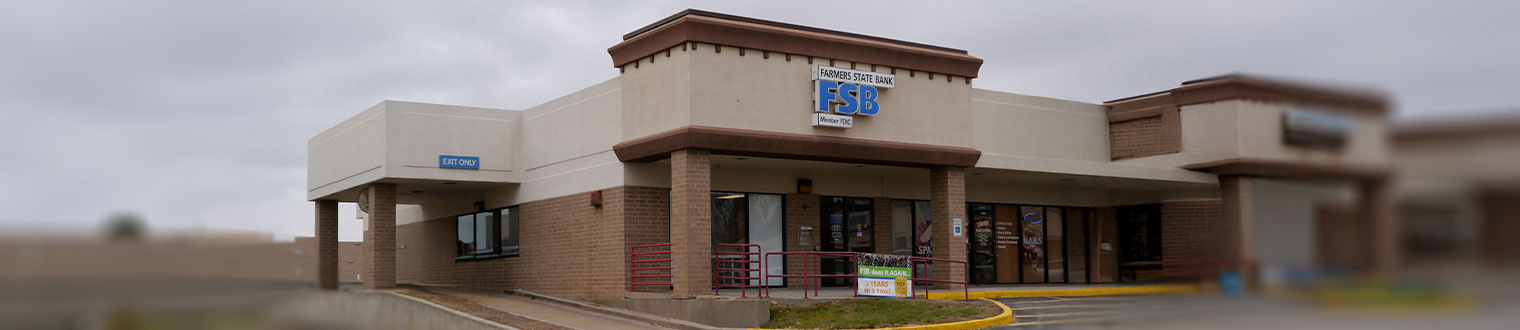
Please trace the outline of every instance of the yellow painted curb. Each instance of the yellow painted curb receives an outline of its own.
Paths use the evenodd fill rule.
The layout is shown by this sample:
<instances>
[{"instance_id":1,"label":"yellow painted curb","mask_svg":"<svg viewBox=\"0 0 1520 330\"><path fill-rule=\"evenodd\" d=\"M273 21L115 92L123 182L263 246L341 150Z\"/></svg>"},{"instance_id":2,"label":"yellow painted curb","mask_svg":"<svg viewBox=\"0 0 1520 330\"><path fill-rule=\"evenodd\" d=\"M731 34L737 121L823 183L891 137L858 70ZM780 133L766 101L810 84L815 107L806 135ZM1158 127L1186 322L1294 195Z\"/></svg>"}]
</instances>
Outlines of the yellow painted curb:
<instances>
[{"instance_id":1,"label":"yellow painted curb","mask_svg":"<svg viewBox=\"0 0 1520 330\"><path fill-rule=\"evenodd\" d=\"M1007 324L1013 322L1013 317L1012 310L1002 303L988 299L980 299L996 304L1003 311L998 315L982 319L938 324L888 328L868 329L869 330L955 330L978 329ZM758 329L752 328L751 330L774 330L772 329Z\"/></svg>"},{"instance_id":2,"label":"yellow painted curb","mask_svg":"<svg viewBox=\"0 0 1520 330\"><path fill-rule=\"evenodd\" d=\"M1145 285L1143 286L1129 286L1104 288L1063 289L1051 290L1022 290L1000 291L972 291L968 294L973 299L1023 297L1068 296L1092 296L1115 295L1142 294L1189 293L1200 292L1200 287L1193 285ZM936 292L927 294L927 299L936 300L964 299L966 294L959 292Z\"/></svg>"}]
</instances>

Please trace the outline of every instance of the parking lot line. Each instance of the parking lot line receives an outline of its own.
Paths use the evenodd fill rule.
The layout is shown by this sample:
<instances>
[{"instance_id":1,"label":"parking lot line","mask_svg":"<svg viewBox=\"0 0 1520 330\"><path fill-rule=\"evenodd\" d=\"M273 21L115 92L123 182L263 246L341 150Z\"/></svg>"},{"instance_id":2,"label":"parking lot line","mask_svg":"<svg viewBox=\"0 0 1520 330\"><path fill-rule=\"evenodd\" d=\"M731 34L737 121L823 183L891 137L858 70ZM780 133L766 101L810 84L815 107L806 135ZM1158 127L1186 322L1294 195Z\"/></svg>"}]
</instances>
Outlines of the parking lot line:
<instances>
[{"instance_id":1,"label":"parking lot line","mask_svg":"<svg viewBox=\"0 0 1520 330\"><path fill-rule=\"evenodd\" d=\"M1067 316L1080 315L1087 315L1098 314L1094 312L1070 312L1068 313L1040 314L1022 315L1015 315L1014 318L1026 318L1049 317Z\"/></svg>"},{"instance_id":2,"label":"parking lot line","mask_svg":"<svg viewBox=\"0 0 1520 330\"><path fill-rule=\"evenodd\" d=\"M1010 309L1014 311L1027 310L1041 309L1064 308L1080 308L1093 307L1097 305L1049 305L1047 306L1037 306L1014 308Z\"/></svg>"}]
</instances>

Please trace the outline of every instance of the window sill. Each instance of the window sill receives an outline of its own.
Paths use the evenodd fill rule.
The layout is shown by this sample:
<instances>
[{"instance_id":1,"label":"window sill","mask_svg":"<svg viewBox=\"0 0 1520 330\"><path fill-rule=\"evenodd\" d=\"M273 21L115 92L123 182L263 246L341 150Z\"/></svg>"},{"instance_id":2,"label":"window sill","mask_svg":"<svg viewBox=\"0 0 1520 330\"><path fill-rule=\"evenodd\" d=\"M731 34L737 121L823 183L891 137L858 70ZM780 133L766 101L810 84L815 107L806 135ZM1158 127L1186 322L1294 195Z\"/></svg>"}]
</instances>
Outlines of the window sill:
<instances>
[{"instance_id":1,"label":"window sill","mask_svg":"<svg viewBox=\"0 0 1520 330\"><path fill-rule=\"evenodd\" d=\"M454 259L456 262L461 261L473 261L488 260L506 258L512 257L516 257L519 255L516 253L500 253L496 254L486 254L476 255L458 256Z\"/></svg>"}]
</instances>

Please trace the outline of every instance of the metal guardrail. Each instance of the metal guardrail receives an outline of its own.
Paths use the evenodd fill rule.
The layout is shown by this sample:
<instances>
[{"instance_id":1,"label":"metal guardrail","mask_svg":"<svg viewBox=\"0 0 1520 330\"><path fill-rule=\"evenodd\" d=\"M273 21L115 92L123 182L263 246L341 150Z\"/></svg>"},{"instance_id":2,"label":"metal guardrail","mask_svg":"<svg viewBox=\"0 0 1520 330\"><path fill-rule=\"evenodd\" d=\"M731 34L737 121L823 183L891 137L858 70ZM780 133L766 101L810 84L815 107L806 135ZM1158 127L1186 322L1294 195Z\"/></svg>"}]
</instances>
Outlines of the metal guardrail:
<instances>
[{"instance_id":1,"label":"metal guardrail","mask_svg":"<svg viewBox=\"0 0 1520 330\"><path fill-rule=\"evenodd\" d=\"M630 248L629 291L636 291L637 286L673 286L673 266L672 243L636 245ZM664 278L665 282L637 282L641 278ZM639 256L647 255L665 255L663 259L649 259L639 260ZM664 270L666 274L639 274L640 271L659 271ZM664 247L664 251L651 251L639 252L640 249L653 248ZM646 265L640 268L641 264L654 264L656 263L666 263L666 266Z\"/></svg>"},{"instance_id":2,"label":"metal guardrail","mask_svg":"<svg viewBox=\"0 0 1520 330\"><path fill-rule=\"evenodd\" d=\"M967 261L926 257L915 257L910 258L914 264L923 263L932 266L933 262L951 263L956 264L961 264L964 270L965 278L961 281L944 280L929 278L920 278L918 272L914 272L915 277L913 279L914 283L937 283L958 284L963 287L964 299L969 299L969 275L970 277L969 264ZM929 290L926 285L925 294L925 298L928 299Z\"/></svg>"},{"instance_id":3,"label":"metal guardrail","mask_svg":"<svg viewBox=\"0 0 1520 330\"><path fill-rule=\"evenodd\" d=\"M764 282L769 279L765 276L766 267L764 258L751 258L751 256L760 257L763 251L758 244L715 244L714 249L714 294L717 295L722 288L741 288L741 297L747 297L747 290L751 288L756 289L759 296L768 296L768 286ZM736 281L741 284L726 284L724 280L731 282ZM724 275L725 272L738 274L739 276ZM756 284L751 285L750 280L756 280Z\"/></svg>"},{"instance_id":4,"label":"metal guardrail","mask_svg":"<svg viewBox=\"0 0 1520 330\"><path fill-rule=\"evenodd\" d=\"M826 252L804 251L791 251L787 252L774 252L766 253L764 261L769 262L771 257L779 255L783 257L783 263L786 256L797 255L804 256L802 274L764 274L766 278L776 277L783 278L801 278L803 282L802 286L804 299L808 297L808 289L812 288L814 297L818 297L818 292L823 278L850 278L852 283L853 291L858 293L858 281L854 280L856 276L853 265L858 252ZM915 264L921 263L931 265L936 262L945 263L961 264L965 271L962 281L937 279L917 276L926 274L915 272L914 283L935 283L958 284L962 286L965 299L969 299L969 263L959 260L923 257L910 257ZM822 274L821 269L821 259L826 256L839 257L846 257L851 265L849 274ZM929 289L925 288L925 298L927 299Z\"/></svg>"}]
</instances>

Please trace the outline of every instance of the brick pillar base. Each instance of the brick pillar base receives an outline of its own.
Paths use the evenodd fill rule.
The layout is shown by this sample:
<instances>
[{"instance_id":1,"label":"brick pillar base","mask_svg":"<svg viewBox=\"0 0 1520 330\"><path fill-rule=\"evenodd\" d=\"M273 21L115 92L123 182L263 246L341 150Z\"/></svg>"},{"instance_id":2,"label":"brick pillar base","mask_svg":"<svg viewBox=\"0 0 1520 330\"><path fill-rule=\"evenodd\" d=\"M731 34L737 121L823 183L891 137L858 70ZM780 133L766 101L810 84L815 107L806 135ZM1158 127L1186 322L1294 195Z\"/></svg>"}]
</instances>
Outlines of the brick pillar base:
<instances>
[{"instance_id":1,"label":"brick pillar base","mask_svg":"<svg viewBox=\"0 0 1520 330\"><path fill-rule=\"evenodd\" d=\"M1387 275L1397 271L1403 254L1401 244L1403 237L1402 228L1396 214L1395 198L1391 183L1386 179L1377 179L1362 182L1360 186L1360 199L1363 212L1368 218L1367 223L1371 224L1372 241L1373 269L1380 274Z\"/></svg>"},{"instance_id":2,"label":"brick pillar base","mask_svg":"<svg viewBox=\"0 0 1520 330\"><path fill-rule=\"evenodd\" d=\"M1252 178L1239 176L1222 176L1218 179L1222 195L1223 223L1220 227L1220 253L1227 268L1234 268L1240 271L1248 286L1254 286L1256 277L1255 256L1252 239L1253 235L1253 227L1254 197L1252 191Z\"/></svg>"},{"instance_id":3,"label":"brick pillar base","mask_svg":"<svg viewBox=\"0 0 1520 330\"><path fill-rule=\"evenodd\" d=\"M711 169L709 151L699 149L683 149L671 153L671 203L673 211L671 221L671 236L674 263L673 295L677 297L688 297L704 294L711 294L712 278L712 251L710 175Z\"/></svg>"},{"instance_id":4,"label":"brick pillar base","mask_svg":"<svg viewBox=\"0 0 1520 330\"><path fill-rule=\"evenodd\" d=\"M966 260L967 256L966 246L969 235L964 232L969 230L970 225L966 218L965 182L964 167L940 167L931 169L930 176L931 220L931 245L934 258ZM961 266L941 263L933 266L933 275L935 279L961 281L967 280L966 268ZM954 219L961 219L963 226L963 236L956 237L951 233ZM936 288L943 287L936 284Z\"/></svg>"},{"instance_id":5,"label":"brick pillar base","mask_svg":"<svg viewBox=\"0 0 1520 330\"><path fill-rule=\"evenodd\" d=\"M368 202L368 229L364 234L364 249L365 261L361 277L364 289L373 290L395 289L396 269L396 214L395 185L388 183L374 183L369 185Z\"/></svg>"},{"instance_id":6,"label":"brick pillar base","mask_svg":"<svg viewBox=\"0 0 1520 330\"><path fill-rule=\"evenodd\" d=\"M315 281L318 290L336 290L337 286L339 257L338 252L338 203L334 200L316 200L315 205L315 226L317 262L317 269Z\"/></svg>"}]
</instances>

